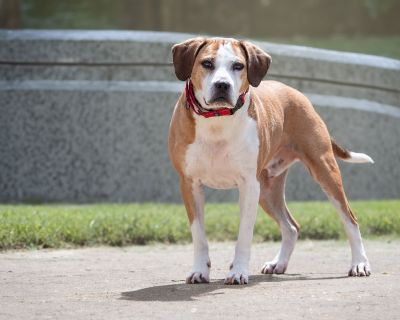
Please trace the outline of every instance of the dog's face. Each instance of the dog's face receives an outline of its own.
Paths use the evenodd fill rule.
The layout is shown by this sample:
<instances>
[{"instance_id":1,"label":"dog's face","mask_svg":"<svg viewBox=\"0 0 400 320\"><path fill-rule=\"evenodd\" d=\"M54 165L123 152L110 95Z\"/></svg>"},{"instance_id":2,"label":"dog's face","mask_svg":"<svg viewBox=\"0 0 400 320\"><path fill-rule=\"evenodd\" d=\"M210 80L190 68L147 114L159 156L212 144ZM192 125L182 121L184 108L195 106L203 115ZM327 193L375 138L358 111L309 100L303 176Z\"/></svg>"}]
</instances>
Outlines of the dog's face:
<instances>
[{"instance_id":1,"label":"dog's face","mask_svg":"<svg viewBox=\"0 0 400 320\"><path fill-rule=\"evenodd\" d=\"M271 61L271 57L259 48L249 42L223 38L213 38L209 39L201 38L195 38L176 45L172 48L174 66L176 75L180 80L184 81L190 78L193 84L196 97L205 109L217 109L223 107L228 107L233 108L240 95L251 85L255 87L258 86L267 71Z\"/></svg>"}]
</instances>

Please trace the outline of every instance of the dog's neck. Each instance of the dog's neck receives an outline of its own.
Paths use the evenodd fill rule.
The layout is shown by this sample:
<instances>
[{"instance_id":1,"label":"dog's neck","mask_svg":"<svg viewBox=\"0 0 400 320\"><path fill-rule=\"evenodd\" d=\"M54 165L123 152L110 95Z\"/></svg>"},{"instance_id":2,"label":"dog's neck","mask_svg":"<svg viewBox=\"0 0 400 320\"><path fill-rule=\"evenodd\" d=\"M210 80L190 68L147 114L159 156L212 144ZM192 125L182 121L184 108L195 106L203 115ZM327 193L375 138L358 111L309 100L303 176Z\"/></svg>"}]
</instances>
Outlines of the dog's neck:
<instances>
[{"instance_id":1,"label":"dog's neck","mask_svg":"<svg viewBox=\"0 0 400 320\"><path fill-rule=\"evenodd\" d=\"M206 118L198 115L193 112L193 116L195 120L195 132L196 136L205 142L213 143L238 139L238 137L242 136L248 122L251 119L248 114L248 110L251 100L249 92L246 96L243 106L235 114L230 116Z\"/></svg>"}]
</instances>

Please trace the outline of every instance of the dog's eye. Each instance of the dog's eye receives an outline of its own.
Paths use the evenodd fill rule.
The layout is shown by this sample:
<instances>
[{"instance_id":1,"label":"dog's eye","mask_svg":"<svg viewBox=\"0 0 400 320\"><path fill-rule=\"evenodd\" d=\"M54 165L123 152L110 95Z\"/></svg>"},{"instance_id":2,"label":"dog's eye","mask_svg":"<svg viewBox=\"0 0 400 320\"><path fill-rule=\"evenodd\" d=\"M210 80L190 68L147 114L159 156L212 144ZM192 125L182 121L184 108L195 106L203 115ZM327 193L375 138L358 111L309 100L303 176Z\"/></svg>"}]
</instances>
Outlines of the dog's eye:
<instances>
[{"instance_id":1,"label":"dog's eye","mask_svg":"<svg viewBox=\"0 0 400 320\"><path fill-rule=\"evenodd\" d=\"M233 64L232 67L233 70L238 71L242 70L244 67L245 66L241 63L237 62Z\"/></svg>"},{"instance_id":2,"label":"dog's eye","mask_svg":"<svg viewBox=\"0 0 400 320\"><path fill-rule=\"evenodd\" d=\"M203 60L205 61L201 61L203 62L201 63L204 68L206 69L210 69L210 70L214 69L214 67L213 63L209 60Z\"/></svg>"}]
</instances>

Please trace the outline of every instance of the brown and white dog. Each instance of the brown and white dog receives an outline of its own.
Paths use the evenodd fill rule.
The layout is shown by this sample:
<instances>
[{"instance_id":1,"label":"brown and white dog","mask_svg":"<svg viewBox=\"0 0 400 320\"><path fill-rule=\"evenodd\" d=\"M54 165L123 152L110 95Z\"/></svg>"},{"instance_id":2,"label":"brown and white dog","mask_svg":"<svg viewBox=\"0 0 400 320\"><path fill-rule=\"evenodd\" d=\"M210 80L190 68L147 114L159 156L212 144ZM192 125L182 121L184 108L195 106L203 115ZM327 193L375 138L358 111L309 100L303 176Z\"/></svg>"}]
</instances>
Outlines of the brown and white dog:
<instances>
[{"instance_id":1,"label":"brown and white dog","mask_svg":"<svg viewBox=\"0 0 400 320\"><path fill-rule=\"evenodd\" d=\"M356 218L351 210L344 191L340 173L335 157L350 162L374 162L368 155L347 151L332 140L325 125L307 98L296 90L276 81L262 81L271 63L271 57L259 48L249 42L223 38L194 38L173 46L172 50L175 73L179 80L187 81L186 91L182 93L175 107L170 126L169 137L169 153L174 167L179 174L181 191L191 227L194 249L194 265L186 280L189 283L209 282L210 262L204 226L204 198L202 186L220 189L238 188L240 193L240 227L234 258L225 280L226 284L248 284L248 269L251 245L258 204L279 224L282 236L282 246L275 258L265 263L261 272L280 274L285 272L299 232L299 226L286 207L284 192L285 181L289 167L297 161L301 161L321 187L335 207L343 223L351 246L352 260L349 276L370 276L370 265L365 252Z\"/></svg>"}]
</instances>

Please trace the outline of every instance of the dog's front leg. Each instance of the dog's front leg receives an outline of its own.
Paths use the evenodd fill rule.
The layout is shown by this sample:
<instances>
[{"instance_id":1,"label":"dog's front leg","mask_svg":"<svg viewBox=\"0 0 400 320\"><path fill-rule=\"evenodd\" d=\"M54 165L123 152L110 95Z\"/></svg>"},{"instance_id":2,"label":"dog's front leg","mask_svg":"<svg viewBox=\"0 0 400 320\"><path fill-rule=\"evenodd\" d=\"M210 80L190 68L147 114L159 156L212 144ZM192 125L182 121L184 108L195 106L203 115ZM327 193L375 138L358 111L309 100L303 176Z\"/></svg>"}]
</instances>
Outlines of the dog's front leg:
<instances>
[{"instance_id":1,"label":"dog's front leg","mask_svg":"<svg viewBox=\"0 0 400 320\"><path fill-rule=\"evenodd\" d=\"M247 284L248 282L249 265L252 237L253 239L253 231L256 218L260 191L260 184L255 177L250 179L246 179L239 185L240 201L240 223L238 239L235 250L235 256L228 275L225 279L225 284Z\"/></svg>"},{"instance_id":2,"label":"dog's front leg","mask_svg":"<svg viewBox=\"0 0 400 320\"><path fill-rule=\"evenodd\" d=\"M188 216L190 224L194 248L194 262L192 270L188 275L186 279L186 283L196 283L209 282L209 272L211 265L209 257L207 241L204 228L204 195L202 187L199 182L194 182L192 179L182 178L180 183L182 196Z\"/></svg>"}]
</instances>

